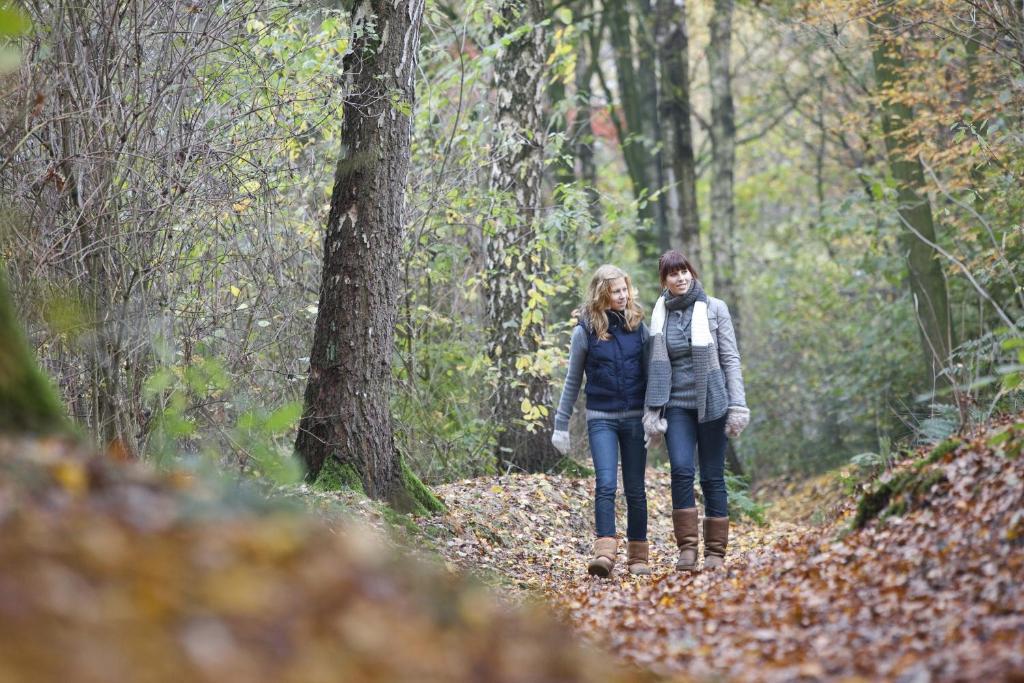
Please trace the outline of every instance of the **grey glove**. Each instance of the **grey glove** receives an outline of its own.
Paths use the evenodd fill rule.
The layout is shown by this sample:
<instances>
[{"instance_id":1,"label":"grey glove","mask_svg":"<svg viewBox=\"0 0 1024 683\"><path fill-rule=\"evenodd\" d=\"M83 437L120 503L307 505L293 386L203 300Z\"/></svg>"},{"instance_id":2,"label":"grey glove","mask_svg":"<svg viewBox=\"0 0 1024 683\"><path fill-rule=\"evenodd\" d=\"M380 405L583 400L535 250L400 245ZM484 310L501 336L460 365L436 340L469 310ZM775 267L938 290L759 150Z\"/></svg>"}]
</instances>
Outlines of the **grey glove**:
<instances>
[{"instance_id":1,"label":"grey glove","mask_svg":"<svg viewBox=\"0 0 1024 683\"><path fill-rule=\"evenodd\" d=\"M653 448L659 445L667 428L667 420L660 416L660 410L654 409L646 409L642 419L645 435L644 443L647 448Z\"/></svg>"},{"instance_id":2,"label":"grey glove","mask_svg":"<svg viewBox=\"0 0 1024 683\"><path fill-rule=\"evenodd\" d=\"M646 438L655 438L663 434L667 431L667 422L665 418L661 417L660 410L648 408L645 411L642 421Z\"/></svg>"},{"instance_id":3,"label":"grey glove","mask_svg":"<svg viewBox=\"0 0 1024 683\"><path fill-rule=\"evenodd\" d=\"M567 455L570 449L571 441L569 431L555 430L552 435L551 442L555 449L563 456Z\"/></svg>"},{"instance_id":4,"label":"grey glove","mask_svg":"<svg viewBox=\"0 0 1024 683\"><path fill-rule=\"evenodd\" d=\"M726 437L733 438L738 437L749 423L750 416L750 412L748 408L741 406L729 406L725 429Z\"/></svg>"}]
</instances>

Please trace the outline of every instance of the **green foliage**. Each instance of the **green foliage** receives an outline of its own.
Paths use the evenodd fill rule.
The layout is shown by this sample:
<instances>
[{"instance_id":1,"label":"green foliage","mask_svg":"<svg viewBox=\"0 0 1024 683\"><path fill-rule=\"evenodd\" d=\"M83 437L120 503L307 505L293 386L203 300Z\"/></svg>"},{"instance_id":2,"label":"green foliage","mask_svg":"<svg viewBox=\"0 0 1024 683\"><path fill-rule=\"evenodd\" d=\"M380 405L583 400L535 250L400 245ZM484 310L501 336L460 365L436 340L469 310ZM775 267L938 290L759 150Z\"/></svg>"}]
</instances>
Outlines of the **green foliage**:
<instances>
[{"instance_id":1,"label":"green foliage","mask_svg":"<svg viewBox=\"0 0 1024 683\"><path fill-rule=\"evenodd\" d=\"M728 472L725 477L729 503L730 517L734 519L748 518L757 525L767 525L766 505L755 501L751 495L749 477L741 477Z\"/></svg>"},{"instance_id":2,"label":"green foliage","mask_svg":"<svg viewBox=\"0 0 1024 683\"><path fill-rule=\"evenodd\" d=\"M301 416L302 403L294 400L269 411L261 406L240 411L239 404L248 402L244 396L234 392L231 379L222 362L215 358L198 356L191 363L160 367L147 379L144 392L152 412L145 456L161 466L179 466L199 455L209 464L220 468L231 463L250 475L267 479L278 485L293 484L301 479L301 467L291 448L295 428ZM225 453L234 454L233 462L224 457Z\"/></svg>"},{"instance_id":3,"label":"green foliage","mask_svg":"<svg viewBox=\"0 0 1024 683\"><path fill-rule=\"evenodd\" d=\"M588 478L594 476L594 470L586 465L575 460L569 457L565 457L553 468L553 473L577 479Z\"/></svg>"}]
</instances>

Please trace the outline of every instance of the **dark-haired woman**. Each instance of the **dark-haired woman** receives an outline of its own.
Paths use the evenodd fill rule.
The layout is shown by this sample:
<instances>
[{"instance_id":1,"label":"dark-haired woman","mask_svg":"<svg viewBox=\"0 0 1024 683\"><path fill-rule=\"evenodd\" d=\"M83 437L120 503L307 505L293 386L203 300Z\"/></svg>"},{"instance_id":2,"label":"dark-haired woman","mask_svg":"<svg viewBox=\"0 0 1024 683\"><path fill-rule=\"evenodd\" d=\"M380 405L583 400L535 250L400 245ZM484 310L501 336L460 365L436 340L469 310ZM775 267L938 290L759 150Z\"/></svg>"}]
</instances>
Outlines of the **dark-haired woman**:
<instances>
[{"instance_id":1,"label":"dark-haired woman","mask_svg":"<svg viewBox=\"0 0 1024 683\"><path fill-rule=\"evenodd\" d=\"M679 252L671 249L659 259L659 276L664 291L652 311L650 359L644 425L647 438L658 438L663 432L670 461L674 534L679 553L676 569L683 571L695 571L698 557L698 514L694 494L695 460L699 461L700 481L704 499L704 569L715 569L723 566L728 539L728 505L724 473L727 438L738 437L749 421L737 342L728 308L724 301L707 295L692 264Z\"/></svg>"}]
</instances>

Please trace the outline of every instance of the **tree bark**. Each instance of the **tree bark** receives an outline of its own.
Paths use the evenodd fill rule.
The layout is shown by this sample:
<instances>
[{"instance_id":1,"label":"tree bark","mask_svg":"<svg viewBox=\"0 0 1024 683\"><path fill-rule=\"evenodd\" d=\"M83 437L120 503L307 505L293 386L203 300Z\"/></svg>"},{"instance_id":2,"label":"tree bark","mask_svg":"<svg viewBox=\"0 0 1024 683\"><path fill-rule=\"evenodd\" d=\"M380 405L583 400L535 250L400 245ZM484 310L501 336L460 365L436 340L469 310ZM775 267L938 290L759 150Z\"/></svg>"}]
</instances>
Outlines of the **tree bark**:
<instances>
[{"instance_id":1,"label":"tree bark","mask_svg":"<svg viewBox=\"0 0 1024 683\"><path fill-rule=\"evenodd\" d=\"M695 157L692 132L688 50L688 37L685 0L658 0L657 20L663 31L660 47L661 79L662 84L660 104L666 137L667 154L678 198L676 209L679 226L676 238L683 252L698 270L703 270L699 234L699 216L696 191Z\"/></svg>"},{"instance_id":2,"label":"tree bark","mask_svg":"<svg viewBox=\"0 0 1024 683\"><path fill-rule=\"evenodd\" d=\"M581 38L575 73L575 78L578 106L573 138L579 180L584 184L592 224L599 227L603 221L603 212L599 193L597 187L597 169L594 156L595 137L592 126L593 109L592 104L592 83L595 72L604 25L603 21L591 27L585 39ZM588 0L583 5L583 12L592 8Z\"/></svg>"},{"instance_id":3,"label":"tree bark","mask_svg":"<svg viewBox=\"0 0 1024 683\"><path fill-rule=\"evenodd\" d=\"M529 416L533 411L551 405L548 378L516 366L519 359L531 360L540 348L544 331L542 311L537 305L535 282L545 276L546 255L537 241L543 161L544 128L541 113L541 95L544 86L545 40L543 29L544 10L542 0L505 0L495 9L493 43L505 42L494 61L494 75L496 136L491 163L490 189L496 205L486 227L487 275L484 283L490 324L488 352L497 374L494 415L500 429L496 457L500 468L513 467L532 472L548 469L561 459L551 445L537 415Z\"/></svg>"},{"instance_id":4,"label":"tree bark","mask_svg":"<svg viewBox=\"0 0 1024 683\"><path fill-rule=\"evenodd\" d=\"M725 299L729 305L738 339L740 339L740 317L735 285L735 237L734 177L736 136L734 107L731 89L731 25L733 10L733 0L715 0L713 14L709 24L710 42L707 51L712 105L711 110L712 163L711 212L711 242L713 246L713 285L716 296Z\"/></svg>"},{"instance_id":5,"label":"tree bark","mask_svg":"<svg viewBox=\"0 0 1024 683\"><path fill-rule=\"evenodd\" d=\"M368 496L395 501L401 492L401 466L394 442L389 402L392 384L391 365L400 276L397 261L404 229L404 195L410 155L411 111L414 98L413 79L416 67L424 0L401 1L361 0L352 8L353 42L343 64L350 96L346 103L340 159L337 164L324 243L322 279L303 414L295 447L313 478L330 458L336 458L342 467L357 474Z\"/></svg>"},{"instance_id":6,"label":"tree bark","mask_svg":"<svg viewBox=\"0 0 1024 683\"><path fill-rule=\"evenodd\" d=\"M896 18L884 11L868 26L876 43L872 53L876 82L881 98L880 109L890 172L898 184L898 213L903 226L900 243L907 260L910 289L919 323L924 359L933 379L939 377L942 368L946 367L954 344L954 337L944 274L932 248L927 242L936 243L936 233L922 166L918 158L910 156L909 149L916 144L913 134L906 129L913 120L914 114L910 106L891 95L901 90L903 60L898 44L890 39L896 28Z\"/></svg>"},{"instance_id":7,"label":"tree bark","mask_svg":"<svg viewBox=\"0 0 1024 683\"><path fill-rule=\"evenodd\" d=\"M711 110L712 164L711 215L711 240L713 255L713 285L716 296L725 300L729 307L738 343L742 341L740 307L735 284L735 223L734 178L736 136L734 107L731 88L731 28L734 0L715 0L713 13L709 23L710 40L707 51L712 106ZM730 440L726 455L730 470L739 475L744 472Z\"/></svg>"},{"instance_id":8,"label":"tree bark","mask_svg":"<svg viewBox=\"0 0 1024 683\"><path fill-rule=\"evenodd\" d=\"M649 151L646 144L644 120L644 104L641 100L640 84L634 61L634 44L630 23L630 13L625 0L606 0L604 10L608 15L609 36L613 50L622 121L615 122L634 196L639 200L648 196L654 189L650 172ZM655 232L643 231L637 233L637 242L642 258L655 257L658 244L655 202L648 198L638 206L638 219L650 224Z\"/></svg>"},{"instance_id":9,"label":"tree bark","mask_svg":"<svg viewBox=\"0 0 1024 683\"><path fill-rule=\"evenodd\" d=\"M668 188L668 176L665 161L664 138L660 107L661 97L658 64L658 45L664 29L652 4L653 0L634 0L637 14L638 33L637 38L638 90L644 104L640 107L643 137L643 151L651 191L658 192L657 197L651 199L653 220L659 251L663 252L670 248Z\"/></svg>"}]
</instances>

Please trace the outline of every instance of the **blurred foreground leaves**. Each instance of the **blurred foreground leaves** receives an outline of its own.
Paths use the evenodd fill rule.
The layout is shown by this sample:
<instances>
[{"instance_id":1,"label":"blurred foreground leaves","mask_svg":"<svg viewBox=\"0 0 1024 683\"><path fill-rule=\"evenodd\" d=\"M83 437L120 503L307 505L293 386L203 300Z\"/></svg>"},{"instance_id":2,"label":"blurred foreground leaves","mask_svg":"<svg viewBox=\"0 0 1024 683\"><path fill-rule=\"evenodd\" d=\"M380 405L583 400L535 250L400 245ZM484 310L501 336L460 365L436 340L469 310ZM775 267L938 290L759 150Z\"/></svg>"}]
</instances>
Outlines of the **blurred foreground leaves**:
<instances>
[{"instance_id":1,"label":"blurred foreground leaves","mask_svg":"<svg viewBox=\"0 0 1024 683\"><path fill-rule=\"evenodd\" d=\"M332 529L306 512L272 504L226 499L216 488L185 474L159 475L148 469L88 455L60 440L0 441L0 681L302 681L515 681L636 680L634 675L610 665L606 657L571 643L572 634L537 609L499 604L484 587L446 571L442 565L400 555L376 533L349 525Z\"/></svg>"}]
</instances>

